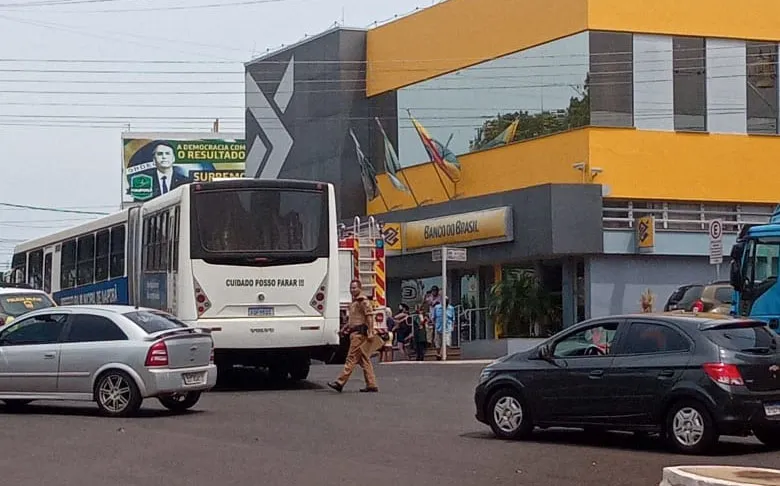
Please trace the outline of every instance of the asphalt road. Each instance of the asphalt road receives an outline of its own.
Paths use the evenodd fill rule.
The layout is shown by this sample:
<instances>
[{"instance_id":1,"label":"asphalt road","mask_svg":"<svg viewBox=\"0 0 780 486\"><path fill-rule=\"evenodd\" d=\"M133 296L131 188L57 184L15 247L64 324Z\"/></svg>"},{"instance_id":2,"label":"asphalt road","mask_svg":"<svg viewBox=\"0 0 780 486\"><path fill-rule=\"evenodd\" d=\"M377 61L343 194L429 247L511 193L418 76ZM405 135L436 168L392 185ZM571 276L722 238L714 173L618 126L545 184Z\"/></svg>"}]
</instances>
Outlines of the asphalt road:
<instances>
[{"instance_id":1,"label":"asphalt road","mask_svg":"<svg viewBox=\"0 0 780 486\"><path fill-rule=\"evenodd\" d=\"M629 434L612 434L595 438L578 431L540 431L528 442L506 442L493 439L487 428L473 420L472 389L481 366L429 363L378 366L380 394L364 394L356 392L362 385L359 370L341 395L323 386L338 373L339 367L314 366L309 381L285 390L275 389L258 374L239 375L231 387L206 394L193 412L177 416L169 414L154 401L147 401L140 417L129 419L108 419L99 417L93 404L69 404L35 403L22 413L13 415L0 409L0 477L3 485L163 485L167 486L294 485L298 486L393 485L546 485L567 486L658 485L663 466L687 464L753 465L780 469L780 454L768 451L753 440L733 440L722 444L717 457L693 458L668 454L654 439L639 441Z\"/></svg>"}]
</instances>

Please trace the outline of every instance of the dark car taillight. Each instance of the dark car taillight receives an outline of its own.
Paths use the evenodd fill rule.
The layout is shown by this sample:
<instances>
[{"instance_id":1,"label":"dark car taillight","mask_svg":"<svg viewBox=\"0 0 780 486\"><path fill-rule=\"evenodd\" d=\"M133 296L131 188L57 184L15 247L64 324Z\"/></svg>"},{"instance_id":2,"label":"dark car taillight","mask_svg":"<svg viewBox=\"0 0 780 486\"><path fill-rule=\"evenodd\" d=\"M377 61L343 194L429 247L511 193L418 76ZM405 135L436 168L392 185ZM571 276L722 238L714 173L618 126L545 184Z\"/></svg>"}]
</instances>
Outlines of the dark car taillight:
<instances>
[{"instance_id":1,"label":"dark car taillight","mask_svg":"<svg viewBox=\"0 0 780 486\"><path fill-rule=\"evenodd\" d=\"M703 365L704 370L711 379L716 382L721 384L742 386L744 385L744 381L740 372L736 365L721 363L707 363Z\"/></svg>"}]
</instances>

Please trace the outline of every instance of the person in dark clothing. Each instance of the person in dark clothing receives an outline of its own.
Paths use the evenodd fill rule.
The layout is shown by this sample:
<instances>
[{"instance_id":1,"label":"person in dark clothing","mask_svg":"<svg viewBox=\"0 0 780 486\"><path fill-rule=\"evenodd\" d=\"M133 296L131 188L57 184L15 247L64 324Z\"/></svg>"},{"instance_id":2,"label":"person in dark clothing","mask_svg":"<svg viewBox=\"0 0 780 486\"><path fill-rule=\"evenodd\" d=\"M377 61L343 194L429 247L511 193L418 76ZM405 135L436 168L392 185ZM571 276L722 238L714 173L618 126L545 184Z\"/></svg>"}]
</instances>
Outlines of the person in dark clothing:
<instances>
[{"instance_id":1,"label":"person in dark clothing","mask_svg":"<svg viewBox=\"0 0 780 486\"><path fill-rule=\"evenodd\" d=\"M412 318L412 329L411 340L413 341L416 358L417 361L424 361L427 344L427 335L428 319L426 315L418 305Z\"/></svg>"},{"instance_id":2,"label":"person in dark clothing","mask_svg":"<svg viewBox=\"0 0 780 486\"><path fill-rule=\"evenodd\" d=\"M398 348L402 358L408 358L409 354L406 350L406 346L409 342L409 337L412 333L412 327L410 321L410 314L408 305L401 303L398 309L398 313L394 317L395 324L394 333L397 339Z\"/></svg>"}]
</instances>

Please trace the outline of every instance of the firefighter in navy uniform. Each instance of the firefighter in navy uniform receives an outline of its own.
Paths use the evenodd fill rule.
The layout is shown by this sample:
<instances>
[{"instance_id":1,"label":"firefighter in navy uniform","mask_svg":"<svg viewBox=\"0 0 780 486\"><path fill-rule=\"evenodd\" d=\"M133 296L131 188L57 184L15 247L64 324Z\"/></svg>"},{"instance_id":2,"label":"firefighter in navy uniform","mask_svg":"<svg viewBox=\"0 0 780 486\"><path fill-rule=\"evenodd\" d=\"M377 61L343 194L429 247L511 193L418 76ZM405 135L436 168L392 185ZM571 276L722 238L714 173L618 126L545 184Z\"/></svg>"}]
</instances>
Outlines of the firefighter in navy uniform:
<instances>
[{"instance_id":1,"label":"firefighter in navy uniform","mask_svg":"<svg viewBox=\"0 0 780 486\"><path fill-rule=\"evenodd\" d=\"M379 392L370 355L385 343L377 334L374 327L373 309L370 300L362 293L362 283L358 280L353 280L350 285L350 292L353 299L350 305L347 324L342 328L342 333L349 336L350 344L344 369L336 380L328 383L329 387L340 393L349 379L356 365L360 366L363 370L366 387L359 391L364 392Z\"/></svg>"}]
</instances>

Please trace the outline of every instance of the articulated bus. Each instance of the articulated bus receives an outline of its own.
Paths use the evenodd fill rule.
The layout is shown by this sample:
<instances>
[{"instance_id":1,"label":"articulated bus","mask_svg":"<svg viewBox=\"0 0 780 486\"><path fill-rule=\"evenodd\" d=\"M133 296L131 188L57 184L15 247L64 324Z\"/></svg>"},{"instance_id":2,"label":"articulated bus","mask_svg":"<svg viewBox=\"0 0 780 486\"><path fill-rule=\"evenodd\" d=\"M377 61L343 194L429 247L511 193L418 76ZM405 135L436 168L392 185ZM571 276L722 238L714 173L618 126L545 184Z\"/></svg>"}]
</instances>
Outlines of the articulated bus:
<instances>
[{"instance_id":1,"label":"articulated bus","mask_svg":"<svg viewBox=\"0 0 780 486\"><path fill-rule=\"evenodd\" d=\"M168 311L189 325L211 330L215 345L215 361L222 372L235 365L267 367L274 378L306 379L311 359L328 361L339 345L339 256L334 186L325 183L283 180L234 179L183 185L146 203L16 246L12 262L14 280L48 292L58 304L130 304Z\"/></svg>"}]
</instances>

